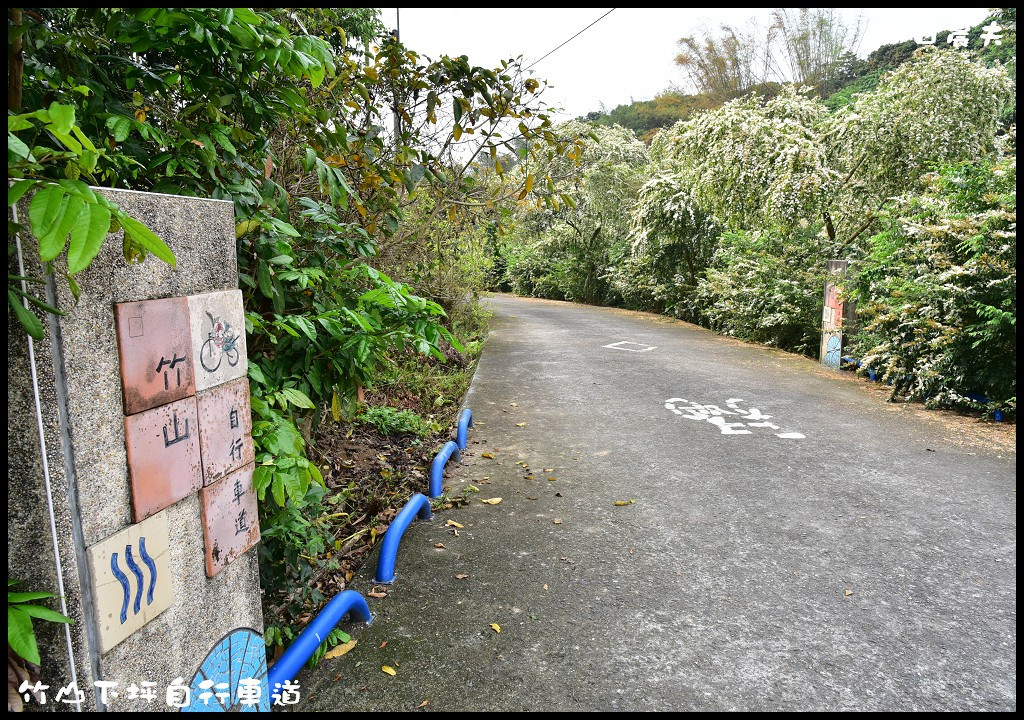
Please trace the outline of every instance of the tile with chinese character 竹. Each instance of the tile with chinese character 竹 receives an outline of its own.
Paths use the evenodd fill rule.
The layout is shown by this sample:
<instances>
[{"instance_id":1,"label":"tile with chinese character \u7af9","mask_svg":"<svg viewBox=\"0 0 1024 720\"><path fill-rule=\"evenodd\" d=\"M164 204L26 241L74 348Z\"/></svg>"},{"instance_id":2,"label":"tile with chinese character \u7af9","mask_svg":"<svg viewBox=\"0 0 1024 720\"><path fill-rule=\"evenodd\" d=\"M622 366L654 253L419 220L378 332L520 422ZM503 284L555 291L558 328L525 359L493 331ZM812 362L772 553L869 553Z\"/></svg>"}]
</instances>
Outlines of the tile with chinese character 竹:
<instances>
[{"instance_id":1,"label":"tile with chinese character \u7af9","mask_svg":"<svg viewBox=\"0 0 1024 720\"><path fill-rule=\"evenodd\" d=\"M183 297L116 304L114 309L125 413L129 415L193 395L196 389L194 375L192 341L188 301Z\"/></svg>"}]
</instances>

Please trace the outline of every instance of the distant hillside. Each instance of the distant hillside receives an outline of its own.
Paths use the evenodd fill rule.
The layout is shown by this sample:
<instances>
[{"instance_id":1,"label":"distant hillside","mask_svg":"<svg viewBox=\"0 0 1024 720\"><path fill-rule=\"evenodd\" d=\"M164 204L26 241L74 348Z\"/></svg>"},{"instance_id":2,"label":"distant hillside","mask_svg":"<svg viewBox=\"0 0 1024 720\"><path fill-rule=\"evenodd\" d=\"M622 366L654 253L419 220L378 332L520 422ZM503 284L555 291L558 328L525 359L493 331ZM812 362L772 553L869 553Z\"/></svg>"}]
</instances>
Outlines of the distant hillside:
<instances>
[{"instance_id":1,"label":"distant hillside","mask_svg":"<svg viewBox=\"0 0 1024 720\"><path fill-rule=\"evenodd\" d=\"M667 89L653 99L620 105L610 111L593 111L578 119L600 125L619 125L633 130L636 135L648 143L658 130L688 118L696 112L716 107L724 101L704 95L690 95L676 89ZM823 96L824 103L834 110L851 103L855 94L873 90L883 75L907 61L920 46L913 40L880 46L865 59L850 57L844 59L844 66L839 75L842 85ZM1016 36L1016 8L996 9L983 21L968 31L968 50L981 50L981 57L991 63L999 62L1007 65L1011 73L1015 78ZM1002 27L1002 45L989 44L986 48L982 39L983 27L995 21ZM778 84L770 83L747 89L747 93L756 92L769 97L777 92ZM947 46L949 31L937 33L936 46ZM1015 104L1003 118L1005 124L1015 123Z\"/></svg>"}]
</instances>

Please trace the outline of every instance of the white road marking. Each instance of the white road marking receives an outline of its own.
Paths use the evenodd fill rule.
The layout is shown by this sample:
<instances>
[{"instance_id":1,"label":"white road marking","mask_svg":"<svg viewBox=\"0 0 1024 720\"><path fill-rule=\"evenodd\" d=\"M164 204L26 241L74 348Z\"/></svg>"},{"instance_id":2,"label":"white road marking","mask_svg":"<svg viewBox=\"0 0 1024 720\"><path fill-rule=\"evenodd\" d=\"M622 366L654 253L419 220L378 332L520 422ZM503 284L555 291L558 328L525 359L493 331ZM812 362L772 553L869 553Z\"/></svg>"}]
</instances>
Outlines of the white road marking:
<instances>
[{"instance_id":1,"label":"white road marking","mask_svg":"<svg viewBox=\"0 0 1024 720\"><path fill-rule=\"evenodd\" d=\"M725 403L731 410L722 410L718 405L702 404L676 397L665 400L665 408L675 414L693 420L705 421L716 426L723 435L746 434L754 434L749 430L736 428L749 427L764 427L779 431L781 427L767 421L774 416L762 413L758 408L742 409L738 404L744 401L738 398L730 398ZM788 439L802 439L806 436L797 432L776 433L777 437ZM735 416L747 422L728 422L724 416Z\"/></svg>"},{"instance_id":2,"label":"white road marking","mask_svg":"<svg viewBox=\"0 0 1024 720\"><path fill-rule=\"evenodd\" d=\"M628 341L622 341L602 346L602 347L633 352L648 352L657 348L657 346L651 346ZM626 347L621 347L624 345L635 345L641 349L637 349Z\"/></svg>"}]
</instances>

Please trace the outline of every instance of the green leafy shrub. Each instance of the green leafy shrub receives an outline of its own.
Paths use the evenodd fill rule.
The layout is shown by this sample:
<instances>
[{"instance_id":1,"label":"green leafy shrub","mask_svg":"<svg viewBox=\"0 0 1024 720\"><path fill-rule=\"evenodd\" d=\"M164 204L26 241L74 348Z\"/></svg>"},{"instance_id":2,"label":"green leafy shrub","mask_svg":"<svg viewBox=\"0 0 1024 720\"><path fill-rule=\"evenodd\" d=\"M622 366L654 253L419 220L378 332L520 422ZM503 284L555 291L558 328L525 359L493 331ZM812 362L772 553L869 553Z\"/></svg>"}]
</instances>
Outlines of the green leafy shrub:
<instances>
[{"instance_id":1,"label":"green leafy shrub","mask_svg":"<svg viewBox=\"0 0 1024 720\"><path fill-rule=\"evenodd\" d=\"M927 187L923 195L908 195L888 204L882 215L883 231L871 238L871 251L858 269L853 288L864 327L851 350L862 358L862 372L872 368L893 385L893 395L922 400L930 407L1015 411L1016 333L1016 215L1015 154L995 161L951 165L925 177ZM969 395L988 397L990 404L983 404Z\"/></svg>"},{"instance_id":2,"label":"green leafy shrub","mask_svg":"<svg viewBox=\"0 0 1024 720\"><path fill-rule=\"evenodd\" d=\"M722 236L711 265L697 290L697 302L710 327L725 334L810 355L817 354L819 344L824 282L826 278L822 235L809 230L802 233L785 236L779 231L759 234L727 233Z\"/></svg>"},{"instance_id":3,"label":"green leafy shrub","mask_svg":"<svg viewBox=\"0 0 1024 720\"><path fill-rule=\"evenodd\" d=\"M388 436L403 433L409 433L421 437L425 437L439 430L440 426L436 423L425 419L416 413L409 410L401 410L386 406L366 407L356 418L358 422L372 426L381 434Z\"/></svg>"},{"instance_id":4,"label":"green leafy shrub","mask_svg":"<svg viewBox=\"0 0 1024 720\"><path fill-rule=\"evenodd\" d=\"M33 665L40 666L41 660L32 620L34 618L46 621L73 625L73 620L62 614L40 605L32 604L32 601L54 598L54 594L47 592L14 592L9 590L19 582L8 579L8 634L9 648L21 658Z\"/></svg>"}]
</instances>

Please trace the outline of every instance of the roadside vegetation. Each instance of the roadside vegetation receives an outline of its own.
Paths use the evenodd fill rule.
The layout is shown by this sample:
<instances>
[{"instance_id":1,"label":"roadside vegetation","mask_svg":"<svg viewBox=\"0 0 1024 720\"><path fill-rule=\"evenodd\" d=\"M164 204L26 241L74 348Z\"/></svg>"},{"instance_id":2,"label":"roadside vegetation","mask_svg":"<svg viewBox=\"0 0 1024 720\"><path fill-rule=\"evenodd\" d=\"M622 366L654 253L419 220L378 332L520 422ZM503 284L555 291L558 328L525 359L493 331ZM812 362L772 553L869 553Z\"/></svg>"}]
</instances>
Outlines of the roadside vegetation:
<instances>
[{"instance_id":1,"label":"roadside vegetation","mask_svg":"<svg viewBox=\"0 0 1024 720\"><path fill-rule=\"evenodd\" d=\"M268 644L278 651L325 600L344 587L357 563L410 492L423 490L429 451L446 439L486 335L486 317L476 301L490 266L484 251L516 199L532 196L533 177L506 172L530 148L553 158L579 151L579 139L554 130L543 97L545 86L512 58L493 68L475 66L465 57L426 58L392 38L374 9L11 8L8 14L9 179L16 181L8 202L31 197L31 215L22 227L9 224L9 239L19 230L52 272L89 303L85 271L109 233L124 229L124 255L129 262L151 254L171 264L177 260L154 233L90 191L89 185L228 199L235 205L239 284L244 294L262 535L260 556ZM10 320L38 338L45 328L22 304L22 297L47 311L32 279L9 278Z\"/></svg>"},{"instance_id":2,"label":"roadside vegetation","mask_svg":"<svg viewBox=\"0 0 1024 720\"><path fill-rule=\"evenodd\" d=\"M768 44L755 31L730 28L681 39L679 62L697 93L656 97L653 106L680 108L679 120L656 112L658 128L635 119L650 109L643 103L563 124L567 132L590 136L576 165L557 159L530 170L551 183L547 205L525 198L517 207L512 232L494 245L494 287L534 296L663 312L735 337L817 356L828 259L850 260L850 271L840 279L841 294L858 309L854 323L846 328L845 354L859 359L861 374L873 373L892 386L891 399L921 400L929 406L1015 416L1016 250L1015 9L998 10L964 36L966 47L951 47L948 33L938 33L934 47L909 42L877 49L865 62L851 54L858 32L830 9L778 10ZM999 25L1000 45L992 41L992 24ZM798 82L778 82L782 73Z\"/></svg>"}]
</instances>

